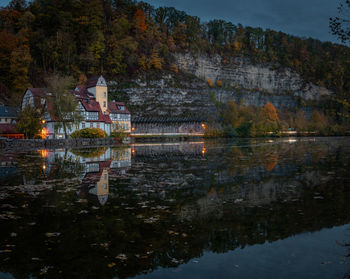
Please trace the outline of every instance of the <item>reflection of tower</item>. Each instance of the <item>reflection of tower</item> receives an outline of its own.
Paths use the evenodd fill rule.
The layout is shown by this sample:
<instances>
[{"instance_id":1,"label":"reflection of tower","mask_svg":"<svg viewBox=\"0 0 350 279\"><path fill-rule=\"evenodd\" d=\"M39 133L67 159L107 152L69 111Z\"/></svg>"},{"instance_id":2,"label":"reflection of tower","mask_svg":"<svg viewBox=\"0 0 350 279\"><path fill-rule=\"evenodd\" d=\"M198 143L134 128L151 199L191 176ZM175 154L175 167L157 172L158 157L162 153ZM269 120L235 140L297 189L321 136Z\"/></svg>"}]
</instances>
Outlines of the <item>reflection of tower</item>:
<instances>
[{"instance_id":1,"label":"reflection of tower","mask_svg":"<svg viewBox=\"0 0 350 279\"><path fill-rule=\"evenodd\" d=\"M108 199L109 189L109 184L108 169L103 169L100 179L95 185L95 187L91 188L89 188L89 194L91 194L97 196L99 202L102 206L106 203Z\"/></svg>"},{"instance_id":2,"label":"reflection of tower","mask_svg":"<svg viewBox=\"0 0 350 279\"><path fill-rule=\"evenodd\" d=\"M105 205L108 199L109 191L109 173L111 162L109 159L108 161L87 163L86 166L86 175L82 181L82 185L78 191L78 195L85 197L94 202L95 200L100 205Z\"/></svg>"}]
</instances>

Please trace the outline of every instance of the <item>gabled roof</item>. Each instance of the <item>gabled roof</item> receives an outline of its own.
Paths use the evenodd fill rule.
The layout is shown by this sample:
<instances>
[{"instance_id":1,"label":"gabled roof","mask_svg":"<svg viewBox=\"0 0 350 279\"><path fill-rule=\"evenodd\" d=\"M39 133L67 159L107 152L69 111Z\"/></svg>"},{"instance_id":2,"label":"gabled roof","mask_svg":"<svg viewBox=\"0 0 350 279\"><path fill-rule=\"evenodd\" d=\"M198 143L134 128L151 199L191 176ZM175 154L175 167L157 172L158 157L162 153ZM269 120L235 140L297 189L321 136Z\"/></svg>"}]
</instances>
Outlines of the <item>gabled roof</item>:
<instances>
[{"instance_id":1,"label":"gabled roof","mask_svg":"<svg viewBox=\"0 0 350 279\"><path fill-rule=\"evenodd\" d=\"M77 86L73 92L74 93L76 97L81 98L88 98L93 97L93 94L90 93L85 86Z\"/></svg>"},{"instance_id":2,"label":"gabled roof","mask_svg":"<svg viewBox=\"0 0 350 279\"><path fill-rule=\"evenodd\" d=\"M106 82L102 75L98 76L97 76L89 79L88 83L86 88L89 88L94 87L98 85L104 85L102 86L106 85ZM98 83L99 81L103 83L99 84Z\"/></svg>"},{"instance_id":3,"label":"gabled roof","mask_svg":"<svg viewBox=\"0 0 350 279\"><path fill-rule=\"evenodd\" d=\"M32 93L34 97L44 97L47 91L47 88L28 88L28 90Z\"/></svg>"},{"instance_id":4,"label":"gabled roof","mask_svg":"<svg viewBox=\"0 0 350 279\"><path fill-rule=\"evenodd\" d=\"M85 99L84 97L84 99L80 99L80 101L86 111L93 112L97 112L101 111L100 105L95 99L89 98Z\"/></svg>"},{"instance_id":5,"label":"gabled roof","mask_svg":"<svg viewBox=\"0 0 350 279\"><path fill-rule=\"evenodd\" d=\"M108 111L113 114L130 114L130 112L129 112L124 104L125 103L119 102L111 101L113 102L108 102ZM124 110L121 109L121 107L124 107Z\"/></svg>"},{"instance_id":6,"label":"gabled roof","mask_svg":"<svg viewBox=\"0 0 350 279\"><path fill-rule=\"evenodd\" d=\"M17 117L19 110L19 108L4 106L0 106L0 117L14 118Z\"/></svg>"},{"instance_id":7,"label":"gabled roof","mask_svg":"<svg viewBox=\"0 0 350 279\"><path fill-rule=\"evenodd\" d=\"M102 111L99 103L94 99L79 99L85 110L91 112L98 112L98 120L85 120L88 122L104 122L108 124L111 124L112 122L109 116L108 115L104 115Z\"/></svg>"}]
</instances>

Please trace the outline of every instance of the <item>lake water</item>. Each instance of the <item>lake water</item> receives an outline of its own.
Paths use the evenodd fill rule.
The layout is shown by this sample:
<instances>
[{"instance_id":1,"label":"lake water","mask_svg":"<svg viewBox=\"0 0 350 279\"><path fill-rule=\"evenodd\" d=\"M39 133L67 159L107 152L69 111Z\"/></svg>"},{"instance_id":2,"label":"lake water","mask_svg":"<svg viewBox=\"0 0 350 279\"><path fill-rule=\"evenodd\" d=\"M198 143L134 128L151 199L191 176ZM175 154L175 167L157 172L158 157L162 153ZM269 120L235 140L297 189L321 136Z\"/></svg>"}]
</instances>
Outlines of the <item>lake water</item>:
<instances>
[{"instance_id":1,"label":"lake water","mask_svg":"<svg viewBox=\"0 0 350 279\"><path fill-rule=\"evenodd\" d=\"M350 243L350 137L334 138L294 138L222 141L205 141L159 144L137 144L125 147L66 150L37 150L29 152L0 152L0 278L251 278L343 278L350 270L349 258L346 257L350 252L343 244Z\"/></svg>"}]
</instances>

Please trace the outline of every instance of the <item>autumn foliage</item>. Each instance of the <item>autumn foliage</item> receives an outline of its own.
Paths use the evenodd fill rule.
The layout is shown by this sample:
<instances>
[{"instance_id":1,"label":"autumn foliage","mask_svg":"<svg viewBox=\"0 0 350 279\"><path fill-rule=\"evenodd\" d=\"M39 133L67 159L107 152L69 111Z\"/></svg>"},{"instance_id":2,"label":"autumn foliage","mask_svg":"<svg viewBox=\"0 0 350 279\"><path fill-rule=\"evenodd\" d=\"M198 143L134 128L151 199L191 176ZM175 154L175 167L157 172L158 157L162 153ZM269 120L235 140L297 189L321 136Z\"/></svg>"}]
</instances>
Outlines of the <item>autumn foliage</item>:
<instances>
[{"instance_id":1,"label":"autumn foliage","mask_svg":"<svg viewBox=\"0 0 350 279\"><path fill-rule=\"evenodd\" d=\"M263 110L264 118L268 121L275 122L279 120L278 117L277 112L274 106L269 102L267 102L264 107Z\"/></svg>"}]
</instances>

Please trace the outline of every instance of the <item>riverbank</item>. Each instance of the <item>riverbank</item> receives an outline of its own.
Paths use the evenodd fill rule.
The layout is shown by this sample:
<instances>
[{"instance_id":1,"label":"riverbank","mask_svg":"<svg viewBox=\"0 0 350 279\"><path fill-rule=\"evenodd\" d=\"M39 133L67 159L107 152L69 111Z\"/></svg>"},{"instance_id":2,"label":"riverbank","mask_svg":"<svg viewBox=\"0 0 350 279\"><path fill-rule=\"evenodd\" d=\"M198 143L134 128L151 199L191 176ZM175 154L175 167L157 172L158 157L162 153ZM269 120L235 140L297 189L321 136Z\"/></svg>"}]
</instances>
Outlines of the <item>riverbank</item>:
<instances>
[{"instance_id":1,"label":"riverbank","mask_svg":"<svg viewBox=\"0 0 350 279\"><path fill-rule=\"evenodd\" d=\"M41 148L47 149L66 148L83 148L92 147L109 146L113 146L121 144L121 142L114 138L90 138L68 139L26 139L22 140L18 139L4 139L0 138L0 149L11 150L29 150Z\"/></svg>"}]
</instances>

